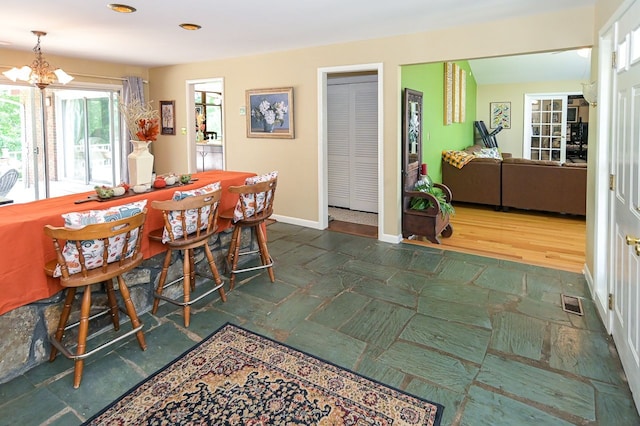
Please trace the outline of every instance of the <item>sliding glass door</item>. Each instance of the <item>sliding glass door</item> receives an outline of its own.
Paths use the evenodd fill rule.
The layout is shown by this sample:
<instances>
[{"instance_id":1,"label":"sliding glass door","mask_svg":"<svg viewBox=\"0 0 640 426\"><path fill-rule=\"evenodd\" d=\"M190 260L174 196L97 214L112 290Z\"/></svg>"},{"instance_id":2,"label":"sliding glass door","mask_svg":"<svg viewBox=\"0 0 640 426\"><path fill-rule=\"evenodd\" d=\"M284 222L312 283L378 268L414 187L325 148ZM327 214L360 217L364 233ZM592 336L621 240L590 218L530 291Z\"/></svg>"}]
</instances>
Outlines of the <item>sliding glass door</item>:
<instances>
[{"instance_id":1,"label":"sliding glass door","mask_svg":"<svg viewBox=\"0 0 640 426\"><path fill-rule=\"evenodd\" d=\"M91 190L96 185L113 185L120 180L119 162L120 132L118 105L120 96L118 88L82 88L48 88L42 91L31 86L0 86L0 175L10 169L15 168L20 174L20 179L8 196L16 202L23 202Z\"/></svg>"}]
</instances>

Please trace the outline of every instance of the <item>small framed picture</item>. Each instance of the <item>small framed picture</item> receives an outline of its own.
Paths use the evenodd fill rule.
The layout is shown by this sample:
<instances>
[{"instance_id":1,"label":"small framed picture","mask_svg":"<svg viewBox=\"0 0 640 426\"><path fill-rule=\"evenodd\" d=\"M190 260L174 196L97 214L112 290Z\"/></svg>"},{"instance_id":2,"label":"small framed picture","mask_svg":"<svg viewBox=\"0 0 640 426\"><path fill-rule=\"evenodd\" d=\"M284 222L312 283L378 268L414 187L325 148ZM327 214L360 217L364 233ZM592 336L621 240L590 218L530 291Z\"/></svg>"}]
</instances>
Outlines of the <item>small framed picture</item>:
<instances>
[{"instance_id":1,"label":"small framed picture","mask_svg":"<svg viewBox=\"0 0 640 426\"><path fill-rule=\"evenodd\" d=\"M568 107L567 110L567 122L571 123L575 123L578 122L578 107Z\"/></svg>"},{"instance_id":2,"label":"small framed picture","mask_svg":"<svg viewBox=\"0 0 640 426\"><path fill-rule=\"evenodd\" d=\"M161 134L166 135L175 135L175 101L160 101L161 125Z\"/></svg>"},{"instance_id":3,"label":"small framed picture","mask_svg":"<svg viewBox=\"0 0 640 426\"><path fill-rule=\"evenodd\" d=\"M247 122L247 137L260 138L294 139L293 98L293 87L287 87L285 88L261 89L246 90L246 105L249 110L246 112Z\"/></svg>"}]
</instances>

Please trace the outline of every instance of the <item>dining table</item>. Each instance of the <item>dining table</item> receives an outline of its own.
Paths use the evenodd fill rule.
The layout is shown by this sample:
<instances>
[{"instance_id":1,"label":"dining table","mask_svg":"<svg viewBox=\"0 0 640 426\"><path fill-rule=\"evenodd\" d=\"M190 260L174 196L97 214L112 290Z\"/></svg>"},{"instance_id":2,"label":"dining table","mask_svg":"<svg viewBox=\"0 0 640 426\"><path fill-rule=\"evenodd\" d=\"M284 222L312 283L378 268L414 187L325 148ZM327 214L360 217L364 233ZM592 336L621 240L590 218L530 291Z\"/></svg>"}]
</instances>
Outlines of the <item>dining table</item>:
<instances>
[{"instance_id":1,"label":"dining table","mask_svg":"<svg viewBox=\"0 0 640 426\"><path fill-rule=\"evenodd\" d=\"M0 257L0 315L27 304L51 297L63 289L58 279L47 276L43 270L46 262L56 257L53 241L43 233L45 225L64 226L63 213L103 209L146 199L147 217L145 222L141 244L141 250L145 259L167 250L163 244L148 238L149 232L164 227L164 220L161 211L151 208L151 202L155 200L167 200L172 198L175 191L187 191L220 181L223 193L219 209L222 211L234 208L239 196L228 191L229 186L243 185L247 177L256 176L251 172L215 170L193 174L189 184L178 183L174 185L141 193L134 193L131 189L122 196L105 199L94 199L95 192L78 193L19 204L7 205L0 207L0 246L2 250ZM219 232L233 225L227 220L220 218L218 224Z\"/></svg>"}]
</instances>

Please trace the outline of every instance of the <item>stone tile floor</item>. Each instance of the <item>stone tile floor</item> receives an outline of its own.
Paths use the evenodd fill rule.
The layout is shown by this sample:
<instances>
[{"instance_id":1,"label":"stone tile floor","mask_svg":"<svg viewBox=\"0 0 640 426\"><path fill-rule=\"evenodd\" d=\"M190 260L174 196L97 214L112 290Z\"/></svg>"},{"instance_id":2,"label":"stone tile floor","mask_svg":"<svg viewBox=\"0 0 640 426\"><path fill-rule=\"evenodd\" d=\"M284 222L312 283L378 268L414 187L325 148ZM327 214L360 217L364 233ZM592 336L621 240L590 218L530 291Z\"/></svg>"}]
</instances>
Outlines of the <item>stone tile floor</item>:
<instances>
[{"instance_id":1,"label":"stone tile floor","mask_svg":"<svg viewBox=\"0 0 640 426\"><path fill-rule=\"evenodd\" d=\"M164 304L156 315L142 314L148 350L141 352L134 339L109 352L99 353L87 361L80 390L72 389L73 362L60 357L0 386L0 425L72 425L81 423L147 376L165 365L223 324L230 321L407 392L445 405L443 425L640 425L640 421L614 346L606 333L589 297L585 279L577 274L414 245L381 243L373 239L276 223L269 226L269 248L276 262L276 283L270 283L265 273L246 274L225 303L207 297L194 306L189 329L184 329L180 308ZM583 297L584 317L566 313L560 307L560 293Z\"/></svg>"}]
</instances>

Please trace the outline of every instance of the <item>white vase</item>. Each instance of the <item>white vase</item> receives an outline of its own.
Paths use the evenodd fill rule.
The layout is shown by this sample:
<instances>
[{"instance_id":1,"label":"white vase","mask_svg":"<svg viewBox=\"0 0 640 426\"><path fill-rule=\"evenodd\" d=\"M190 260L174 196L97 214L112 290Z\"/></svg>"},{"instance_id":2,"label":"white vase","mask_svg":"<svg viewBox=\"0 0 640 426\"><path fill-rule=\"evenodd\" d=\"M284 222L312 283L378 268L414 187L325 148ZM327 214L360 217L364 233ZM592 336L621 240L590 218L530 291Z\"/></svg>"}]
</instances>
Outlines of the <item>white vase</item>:
<instances>
[{"instance_id":1,"label":"white vase","mask_svg":"<svg viewBox=\"0 0 640 426\"><path fill-rule=\"evenodd\" d=\"M128 155L129 182L130 186L146 184L151 184L153 170L154 158L148 149L148 145L152 142L135 140L131 140L133 147L133 152Z\"/></svg>"}]
</instances>

